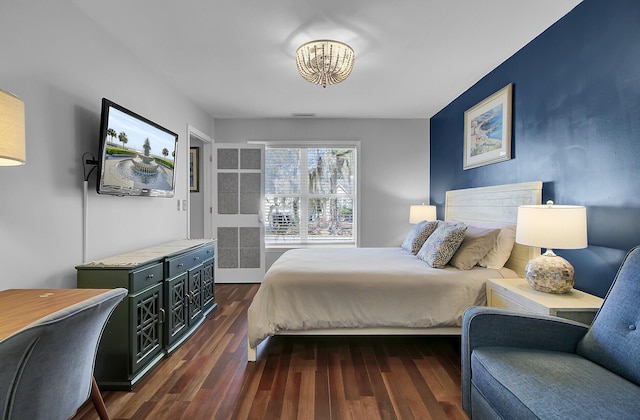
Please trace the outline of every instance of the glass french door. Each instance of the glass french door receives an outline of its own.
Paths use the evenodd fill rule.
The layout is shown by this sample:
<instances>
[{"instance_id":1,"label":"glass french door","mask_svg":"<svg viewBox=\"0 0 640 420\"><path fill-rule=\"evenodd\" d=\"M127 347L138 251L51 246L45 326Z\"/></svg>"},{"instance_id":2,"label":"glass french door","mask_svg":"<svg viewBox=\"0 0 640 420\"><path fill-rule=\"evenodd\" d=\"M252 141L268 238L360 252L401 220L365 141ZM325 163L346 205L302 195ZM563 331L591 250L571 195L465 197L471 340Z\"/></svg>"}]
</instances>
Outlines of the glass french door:
<instances>
[{"instance_id":1,"label":"glass french door","mask_svg":"<svg viewBox=\"0 0 640 420\"><path fill-rule=\"evenodd\" d=\"M215 143L213 164L215 169L214 180L215 189L214 212L214 230L216 237L216 283L250 283L261 282L265 271L265 249L263 216L264 190L264 145L234 144Z\"/></svg>"}]
</instances>

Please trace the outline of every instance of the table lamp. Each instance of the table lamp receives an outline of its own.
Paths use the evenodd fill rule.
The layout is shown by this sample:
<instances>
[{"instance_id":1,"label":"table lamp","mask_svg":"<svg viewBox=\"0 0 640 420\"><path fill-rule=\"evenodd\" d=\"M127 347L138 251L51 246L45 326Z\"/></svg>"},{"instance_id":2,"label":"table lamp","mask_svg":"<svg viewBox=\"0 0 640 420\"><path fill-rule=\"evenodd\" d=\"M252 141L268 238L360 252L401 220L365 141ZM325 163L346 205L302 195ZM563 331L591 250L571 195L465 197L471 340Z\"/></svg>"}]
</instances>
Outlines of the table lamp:
<instances>
[{"instance_id":1,"label":"table lamp","mask_svg":"<svg viewBox=\"0 0 640 420\"><path fill-rule=\"evenodd\" d=\"M410 208L409 223L416 224L420 222L425 220L429 221L433 221L437 219L436 212L436 206L432 205L425 205L424 203L420 205L411 205Z\"/></svg>"},{"instance_id":2,"label":"table lamp","mask_svg":"<svg viewBox=\"0 0 640 420\"><path fill-rule=\"evenodd\" d=\"M24 104L22 100L14 95L6 91L0 90L0 166L10 166L23 165L25 162L25 123Z\"/></svg>"},{"instance_id":3,"label":"table lamp","mask_svg":"<svg viewBox=\"0 0 640 420\"><path fill-rule=\"evenodd\" d=\"M519 206L516 231L516 242L523 245L546 248L545 253L529 261L525 268L525 276L529 284L533 289L545 292L558 294L565 293L572 289L575 279L575 272L573 267L568 261L554 253L552 249L577 249L587 247L586 209L584 206L556 205L551 200L544 205L527 205Z\"/></svg>"}]
</instances>

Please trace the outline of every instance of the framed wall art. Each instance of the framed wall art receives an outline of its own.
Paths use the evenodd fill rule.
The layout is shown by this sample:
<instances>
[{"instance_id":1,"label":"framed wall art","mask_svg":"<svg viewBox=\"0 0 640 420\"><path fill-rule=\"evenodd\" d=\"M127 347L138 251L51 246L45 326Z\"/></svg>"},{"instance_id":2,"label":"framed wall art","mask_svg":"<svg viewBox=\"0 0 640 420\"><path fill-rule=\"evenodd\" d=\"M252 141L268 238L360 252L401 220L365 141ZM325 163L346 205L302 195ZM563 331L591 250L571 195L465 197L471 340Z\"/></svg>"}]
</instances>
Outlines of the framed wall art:
<instances>
[{"instance_id":1,"label":"framed wall art","mask_svg":"<svg viewBox=\"0 0 640 420\"><path fill-rule=\"evenodd\" d=\"M464 155L463 166L464 170L511 159L512 104L512 98L513 84L509 84L500 90L468 110L464 114Z\"/></svg>"},{"instance_id":2,"label":"framed wall art","mask_svg":"<svg viewBox=\"0 0 640 420\"><path fill-rule=\"evenodd\" d=\"M199 192L199 147L190 147L189 164L189 180L190 192Z\"/></svg>"}]
</instances>

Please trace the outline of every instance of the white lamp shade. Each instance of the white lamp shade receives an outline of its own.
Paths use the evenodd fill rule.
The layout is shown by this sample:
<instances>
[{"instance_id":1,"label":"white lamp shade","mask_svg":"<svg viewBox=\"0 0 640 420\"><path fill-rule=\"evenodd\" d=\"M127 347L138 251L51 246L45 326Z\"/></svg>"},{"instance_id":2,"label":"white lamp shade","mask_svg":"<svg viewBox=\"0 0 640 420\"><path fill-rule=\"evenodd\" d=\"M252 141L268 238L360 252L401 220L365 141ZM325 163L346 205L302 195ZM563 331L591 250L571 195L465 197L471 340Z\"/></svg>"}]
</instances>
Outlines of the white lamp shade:
<instances>
[{"instance_id":1,"label":"white lamp shade","mask_svg":"<svg viewBox=\"0 0 640 420\"><path fill-rule=\"evenodd\" d=\"M25 163L25 127L24 104L22 100L14 95L4 91L0 90L0 166L10 166L21 165Z\"/></svg>"},{"instance_id":2,"label":"white lamp shade","mask_svg":"<svg viewBox=\"0 0 640 420\"><path fill-rule=\"evenodd\" d=\"M547 203L546 205L532 205L520 206L518 210L516 239L517 243L525 245L551 249L575 249L587 247L587 233L586 210L585 206L556 205Z\"/></svg>"},{"instance_id":3,"label":"white lamp shade","mask_svg":"<svg viewBox=\"0 0 640 420\"><path fill-rule=\"evenodd\" d=\"M410 205L410 211L409 222L412 224L416 224L420 222L425 220L430 221L436 220L436 206L430 205L423 205Z\"/></svg>"}]
</instances>

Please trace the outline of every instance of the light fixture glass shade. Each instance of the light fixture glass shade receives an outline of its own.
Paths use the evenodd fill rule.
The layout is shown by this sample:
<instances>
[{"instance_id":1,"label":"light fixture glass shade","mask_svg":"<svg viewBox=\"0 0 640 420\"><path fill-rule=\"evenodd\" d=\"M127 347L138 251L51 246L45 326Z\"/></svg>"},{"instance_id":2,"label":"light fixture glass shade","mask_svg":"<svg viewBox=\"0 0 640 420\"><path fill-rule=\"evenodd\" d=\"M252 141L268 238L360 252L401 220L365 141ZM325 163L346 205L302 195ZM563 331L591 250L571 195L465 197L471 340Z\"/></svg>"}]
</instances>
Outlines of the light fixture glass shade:
<instances>
[{"instance_id":1,"label":"light fixture glass shade","mask_svg":"<svg viewBox=\"0 0 640 420\"><path fill-rule=\"evenodd\" d=\"M420 222L425 220L430 221L436 220L436 206L423 204L421 205L411 205L410 208L409 223L416 224Z\"/></svg>"},{"instance_id":2,"label":"light fixture glass shade","mask_svg":"<svg viewBox=\"0 0 640 420\"><path fill-rule=\"evenodd\" d=\"M25 152L25 127L24 104L22 100L13 94L0 90L0 166L11 166L22 165L26 163Z\"/></svg>"},{"instance_id":3,"label":"light fixture glass shade","mask_svg":"<svg viewBox=\"0 0 640 420\"><path fill-rule=\"evenodd\" d=\"M551 201L544 205L535 205L519 206L518 211L516 238L516 242L520 244L548 249L543 255L529 261L525 268L525 276L529 284L536 290L552 293L566 293L573 287L575 280L575 272L573 266L563 258L554 254L553 249L577 249L587 247L587 234L586 207L580 206L554 205Z\"/></svg>"},{"instance_id":4,"label":"light fixture glass shade","mask_svg":"<svg viewBox=\"0 0 640 420\"><path fill-rule=\"evenodd\" d=\"M321 84L324 88L328 84L336 84L345 80L351 72L354 64L355 55L353 49L348 45L339 41L327 40L316 40L304 44L299 47L296 52L296 59L298 71L303 78L308 81L315 84Z\"/></svg>"}]
</instances>

